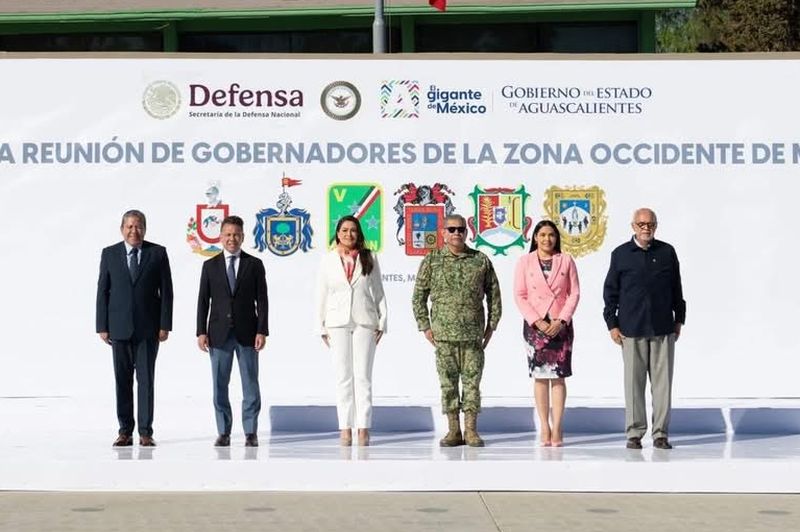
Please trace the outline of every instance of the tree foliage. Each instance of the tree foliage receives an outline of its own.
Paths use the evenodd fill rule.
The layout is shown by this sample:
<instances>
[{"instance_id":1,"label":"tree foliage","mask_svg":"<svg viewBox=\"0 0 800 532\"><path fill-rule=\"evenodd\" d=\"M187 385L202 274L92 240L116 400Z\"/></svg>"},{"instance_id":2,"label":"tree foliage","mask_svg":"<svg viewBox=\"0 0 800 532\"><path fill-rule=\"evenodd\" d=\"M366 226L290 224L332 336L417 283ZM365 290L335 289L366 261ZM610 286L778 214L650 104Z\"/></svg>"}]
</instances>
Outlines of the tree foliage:
<instances>
[{"instance_id":1,"label":"tree foliage","mask_svg":"<svg viewBox=\"0 0 800 532\"><path fill-rule=\"evenodd\" d=\"M786 51L800 50L799 18L800 14L800 0L699 0L694 10L671 10L660 13L657 18L657 40L659 52L731 52Z\"/></svg>"}]
</instances>

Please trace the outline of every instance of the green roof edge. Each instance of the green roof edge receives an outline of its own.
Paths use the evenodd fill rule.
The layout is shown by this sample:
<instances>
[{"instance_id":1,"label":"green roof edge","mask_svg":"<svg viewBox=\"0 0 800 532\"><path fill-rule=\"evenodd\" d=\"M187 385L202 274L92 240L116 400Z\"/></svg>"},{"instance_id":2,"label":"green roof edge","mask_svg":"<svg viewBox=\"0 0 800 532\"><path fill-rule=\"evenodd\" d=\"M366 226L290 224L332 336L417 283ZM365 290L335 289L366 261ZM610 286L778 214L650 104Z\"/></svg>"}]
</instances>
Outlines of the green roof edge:
<instances>
[{"instance_id":1,"label":"green roof edge","mask_svg":"<svg viewBox=\"0 0 800 532\"><path fill-rule=\"evenodd\" d=\"M374 10L372 6L346 7L339 6L328 8L233 10L200 9L188 10L169 10L62 13L8 13L0 14L0 22L78 22L103 20L119 21L174 20L188 20L202 18L239 18L324 15L355 16L371 15ZM421 15L440 16L474 14L505 13L596 11L632 11L689 8L695 7L697 0L675 0L677 1L636 2L562 3L520 5L484 6L450 6L446 13L441 13L425 5L419 6L387 6L386 15Z\"/></svg>"}]
</instances>

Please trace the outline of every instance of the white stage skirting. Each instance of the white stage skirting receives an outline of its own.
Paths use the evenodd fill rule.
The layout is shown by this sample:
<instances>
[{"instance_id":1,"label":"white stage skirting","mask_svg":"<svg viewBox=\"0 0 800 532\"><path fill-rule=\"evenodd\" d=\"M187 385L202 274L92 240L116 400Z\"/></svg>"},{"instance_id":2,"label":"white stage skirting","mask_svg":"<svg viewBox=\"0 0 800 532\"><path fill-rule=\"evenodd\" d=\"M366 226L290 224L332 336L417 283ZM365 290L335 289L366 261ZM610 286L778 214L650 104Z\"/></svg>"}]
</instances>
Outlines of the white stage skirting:
<instances>
[{"instance_id":1,"label":"white stage skirting","mask_svg":"<svg viewBox=\"0 0 800 532\"><path fill-rule=\"evenodd\" d=\"M241 490L246 491L456 491L523 490L530 491L800 493L800 405L797 400L740 401L721 407L707 402L674 408L671 440L676 448L670 451L653 450L647 437L644 451L625 450L620 405L582 406L574 398L568 411L565 448L539 448L530 410L521 399L519 406L487 406L480 419L486 448L438 448L442 418L435 407L376 406L372 445L367 448L340 448L332 406L274 406L263 411L259 448L246 449L240 429L235 430L230 449L213 448L215 434L211 407L191 398L157 402L155 436L159 447L113 449L110 444L115 436L114 407L84 398L0 398L0 490L159 491Z\"/></svg>"}]
</instances>

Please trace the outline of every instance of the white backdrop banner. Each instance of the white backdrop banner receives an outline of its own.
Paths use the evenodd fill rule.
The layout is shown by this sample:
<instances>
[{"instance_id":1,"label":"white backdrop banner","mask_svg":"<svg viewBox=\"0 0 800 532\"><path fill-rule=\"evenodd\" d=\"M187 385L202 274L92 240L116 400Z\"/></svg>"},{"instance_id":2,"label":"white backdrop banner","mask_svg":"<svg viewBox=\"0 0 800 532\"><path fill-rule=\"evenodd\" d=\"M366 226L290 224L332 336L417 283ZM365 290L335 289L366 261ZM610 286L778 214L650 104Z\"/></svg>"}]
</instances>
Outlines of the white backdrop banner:
<instances>
[{"instance_id":1,"label":"white backdrop banner","mask_svg":"<svg viewBox=\"0 0 800 532\"><path fill-rule=\"evenodd\" d=\"M659 214L658 237L674 245L681 261L688 320L676 349L675 394L676 398L797 397L800 345L793 331L800 312L800 290L795 269L798 192L800 60L616 60L456 59L82 58L60 59L13 57L0 60L0 184L6 228L0 233L3 333L0 396L91 395L113 403L111 352L94 334L94 306L100 249L120 240L120 215L129 208L140 208L148 217L147 239L168 247L175 288L174 332L158 353L158 396L210 396L210 367L195 343L196 300L201 262L217 251L218 220L229 212L245 219L245 250L264 260L269 288L271 334L262 357L262 392L269 403L333 402L334 384L328 353L313 331L314 278L338 217L356 212L381 263L389 306L389 331L377 351L374 381L376 401L435 402L439 392L432 349L416 329L410 302L414 277L423 253L440 242L436 230L444 214L455 211L470 219L469 242L492 257L501 284L504 312L488 351L483 383L484 396L500 402L530 395L520 315L513 301L513 265L529 249L532 226L546 216L559 222L565 247L576 256L581 286L570 393L578 397L620 399L622 392L621 352L609 338L602 316L602 287L612 249L631 237L630 220L635 208L648 205Z\"/></svg>"}]
</instances>

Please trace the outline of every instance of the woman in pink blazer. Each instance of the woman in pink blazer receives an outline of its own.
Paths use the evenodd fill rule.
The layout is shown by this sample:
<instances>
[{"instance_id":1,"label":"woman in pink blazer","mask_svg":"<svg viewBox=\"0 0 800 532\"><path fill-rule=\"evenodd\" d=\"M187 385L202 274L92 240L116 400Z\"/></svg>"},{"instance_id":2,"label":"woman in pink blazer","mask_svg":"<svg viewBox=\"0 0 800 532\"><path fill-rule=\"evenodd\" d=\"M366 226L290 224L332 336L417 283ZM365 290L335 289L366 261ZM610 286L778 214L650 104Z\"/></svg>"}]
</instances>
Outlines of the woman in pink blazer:
<instances>
[{"instance_id":1,"label":"woman in pink blazer","mask_svg":"<svg viewBox=\"0 0 800 532\"><path fill-rule=\"evenodd\" d=\"M562 425L566 396L565 378L572 374L571 363L573 336L572 317L579 301L580 291L576 266L571 256L561 252L560 235L555 223L544 219L535 226L530 253L520 258L516 266L514 282L515 301L524 319L523 331L528 361L529 375L534 378L534 397L540 421L541 442L543 446L561 446L563 442ZM549 416L552 405L552 424Z\"/></svg>"}]
</instances>

